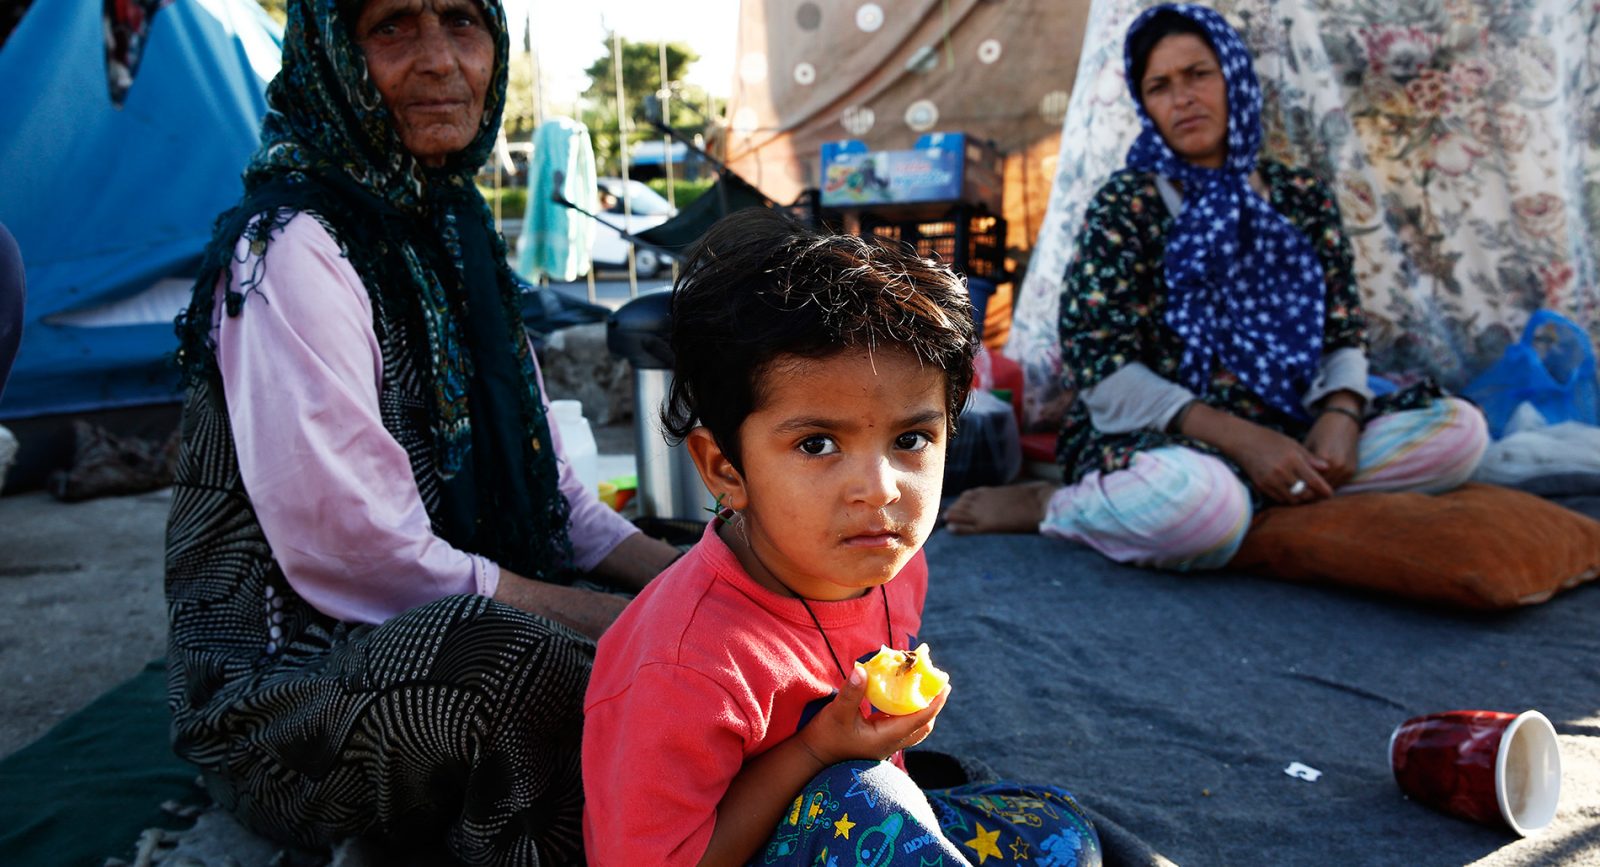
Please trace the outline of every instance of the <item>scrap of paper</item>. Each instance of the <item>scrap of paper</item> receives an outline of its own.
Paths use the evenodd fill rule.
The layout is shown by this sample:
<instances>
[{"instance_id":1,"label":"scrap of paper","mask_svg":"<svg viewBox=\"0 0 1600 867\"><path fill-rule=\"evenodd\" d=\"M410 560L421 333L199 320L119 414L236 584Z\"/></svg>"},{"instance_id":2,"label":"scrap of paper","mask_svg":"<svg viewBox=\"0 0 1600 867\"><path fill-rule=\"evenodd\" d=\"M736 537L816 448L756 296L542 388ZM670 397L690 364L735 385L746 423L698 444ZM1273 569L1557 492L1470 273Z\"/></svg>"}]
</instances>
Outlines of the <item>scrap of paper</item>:
<instances>
[{"instance_id":1,"label":"scrap of paper","mask_svg":"<svg viewBox=\"0 0 1600 867\"><path fill-rule=\"evenodd\" d=\"M1319 770L1296 761L1291 763L1283 770L1287 775L1310 782L1316 782L1323 773Z\"/></svg>"}]
</instances>

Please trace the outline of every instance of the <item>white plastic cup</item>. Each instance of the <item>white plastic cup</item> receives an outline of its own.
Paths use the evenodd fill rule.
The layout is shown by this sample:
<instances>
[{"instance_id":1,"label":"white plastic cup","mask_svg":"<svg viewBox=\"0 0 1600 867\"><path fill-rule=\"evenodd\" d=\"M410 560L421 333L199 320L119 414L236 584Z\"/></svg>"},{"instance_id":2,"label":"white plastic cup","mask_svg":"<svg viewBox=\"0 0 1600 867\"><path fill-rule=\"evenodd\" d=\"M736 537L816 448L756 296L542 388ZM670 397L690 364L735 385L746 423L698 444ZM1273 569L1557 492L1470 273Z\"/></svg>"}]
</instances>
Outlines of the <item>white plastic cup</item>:
<instances>
[{"instance_id":1,"label":"white plastic cup","mask_svg":"<svg viewBox=\"0 0 1600 867\"><path fill-rule=\"evenodd\" d=\"M583 414L583 404L577 400L552 400L550 404L550 417L557 428L560 439L560 452L562 457L573 469L578 478L589 491L597 493L600 480L597 444L588 421Z\"/></svg>"}]
</instances>

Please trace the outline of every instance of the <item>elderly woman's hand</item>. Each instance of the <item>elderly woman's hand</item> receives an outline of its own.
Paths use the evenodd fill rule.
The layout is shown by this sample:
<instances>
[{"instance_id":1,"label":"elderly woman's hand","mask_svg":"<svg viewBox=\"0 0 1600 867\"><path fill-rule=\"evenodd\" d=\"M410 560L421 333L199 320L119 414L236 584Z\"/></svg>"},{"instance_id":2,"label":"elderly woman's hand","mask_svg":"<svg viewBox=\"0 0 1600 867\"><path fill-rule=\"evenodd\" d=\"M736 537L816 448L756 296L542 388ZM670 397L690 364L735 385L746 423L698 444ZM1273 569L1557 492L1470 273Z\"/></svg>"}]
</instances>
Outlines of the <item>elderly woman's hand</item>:
<instances>
[{"instance_id":1,"label":"elderly woman's hand","mask_svg":"<svg viewBox=\"0 0 1600 867\"><path fill-rule=\"evenodd\" d=\"M532 580L502 568L499 583L493 598L528 612L555 620L597 641L603 633L615 620L630 601L630 597Z\"/></svg>"}]
</instances>

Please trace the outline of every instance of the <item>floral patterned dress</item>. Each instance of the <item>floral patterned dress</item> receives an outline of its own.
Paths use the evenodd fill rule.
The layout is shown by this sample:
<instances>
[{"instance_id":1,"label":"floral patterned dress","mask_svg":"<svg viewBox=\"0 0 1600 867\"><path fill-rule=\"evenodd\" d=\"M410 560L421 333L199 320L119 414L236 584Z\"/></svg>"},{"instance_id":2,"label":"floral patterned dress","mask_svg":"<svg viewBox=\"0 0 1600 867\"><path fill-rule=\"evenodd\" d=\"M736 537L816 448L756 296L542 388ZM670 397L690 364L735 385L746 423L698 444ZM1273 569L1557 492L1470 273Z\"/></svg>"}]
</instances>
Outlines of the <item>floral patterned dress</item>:
<instances>
[{"instance_id":1,"label":"floral patterned dress","mask_svg":"<svg viewBox=\"0 0 1600 867\"><path fill-rule=\"evenodd\" d=\"M1184 350L1183 341L1164 322L1164 252L1173 217L1161 197L1153 173L1124 169L1114 174L1091 201L1076 243L1077 253L1067 270L1060 306L1059 329L1064 384L1080 390L1093 387L1130 362L1141 362L1157 374L1176 382ZM1327 286L1323 352L1349 347L1365 349L1366 329L1349 246L1342 230L1338 208L1329 188L1309 172L1264 159L1257 168L1271 206L1310 239L1320 260ZM1138 452L1174 445L1184 446L1222 458L1249 487L1259 507L1263 500L1240 469L1214 447L1193 438L1150 429L1111 434L1095 430L1083 401L1076 401L1066 414L1056 453L1070 483L1093 471L1110 472L1127 468ZM1211 406L1301 440L1310 425L1268 405L1232 372L1217 365L1200 400ZM1369 402L1367 416L1424 407L1441 392L1430 379Z\"/></svg>"}]
</instances>

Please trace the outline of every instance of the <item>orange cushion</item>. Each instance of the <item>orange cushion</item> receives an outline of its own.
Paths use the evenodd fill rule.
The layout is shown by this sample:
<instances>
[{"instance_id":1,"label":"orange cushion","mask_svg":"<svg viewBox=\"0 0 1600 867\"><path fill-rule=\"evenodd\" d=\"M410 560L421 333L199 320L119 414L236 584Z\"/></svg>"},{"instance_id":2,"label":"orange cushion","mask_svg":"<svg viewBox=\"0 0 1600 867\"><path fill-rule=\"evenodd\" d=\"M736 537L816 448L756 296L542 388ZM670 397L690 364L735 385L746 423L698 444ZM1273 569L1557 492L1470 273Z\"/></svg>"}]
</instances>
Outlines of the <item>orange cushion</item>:
<instances>
[{"instance_id":1,"label":"orange cushion","mask_svg":"<svg viewBox=\"0 0 1600 867\"><path fill-rule=\"evenodd\" d=\"M1230 567L1291 581L1345 585L1409 598L1479 609L1502 609L1541 602L1600 573L1600 522L1541 498L1515 490L1490 485L1470 484L1447 494L1377 493L1353 494L1302 506L1269 508L1259 512Z\"/></svg>"}]
</instances>

